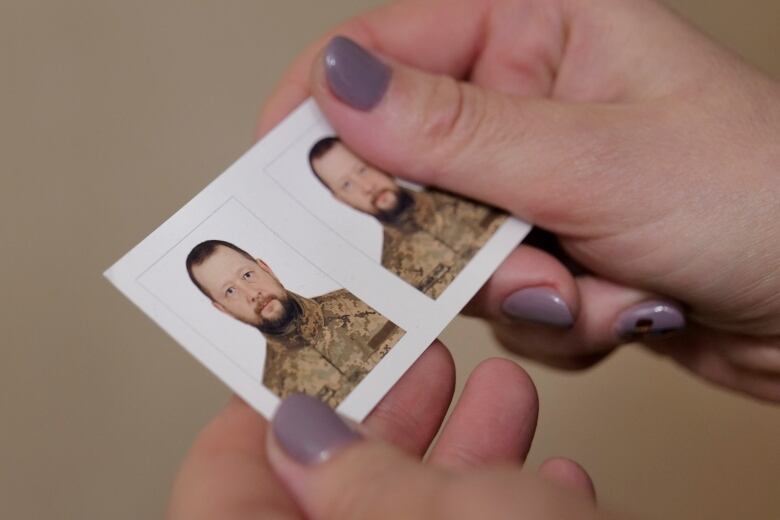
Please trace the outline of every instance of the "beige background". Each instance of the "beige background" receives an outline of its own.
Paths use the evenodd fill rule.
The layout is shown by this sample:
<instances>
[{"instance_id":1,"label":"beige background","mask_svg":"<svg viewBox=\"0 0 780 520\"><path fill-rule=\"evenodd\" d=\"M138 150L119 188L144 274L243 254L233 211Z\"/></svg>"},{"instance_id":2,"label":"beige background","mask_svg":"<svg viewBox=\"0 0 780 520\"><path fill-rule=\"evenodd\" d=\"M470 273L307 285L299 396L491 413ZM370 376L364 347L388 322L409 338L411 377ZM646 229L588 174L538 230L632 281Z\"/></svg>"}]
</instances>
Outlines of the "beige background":
<instances>
[{"instance_id":1,"label":"beige background","mask_svg":"<svg viewBox=\"0 0 780 520\"><path fill-rule=\"evenodd\" d=\"M189 1L150 2L1 0L0 5L0 179L0 277L3 344L0 363L0 518L159 518L165 506L170 481L193 436L226 400L226 389L100 277L102 271L208 183L249 145L256 112L284 67L308 41L347 16L375 4L377 0ZM767 406L708 387L664 361L627 348L593 371L569 376L523 362L538 383L542 412L530 465L556 453L573 457L590 469L604 502L646 518L685 519L780 518L780 407ZM672 0L673 5L719 39L776 76L780 76L780 3L774 1ZM443 335L457 357L461 379L483 357L500 354L479 323L458 319Z\"/></svg>"}]
</instances>

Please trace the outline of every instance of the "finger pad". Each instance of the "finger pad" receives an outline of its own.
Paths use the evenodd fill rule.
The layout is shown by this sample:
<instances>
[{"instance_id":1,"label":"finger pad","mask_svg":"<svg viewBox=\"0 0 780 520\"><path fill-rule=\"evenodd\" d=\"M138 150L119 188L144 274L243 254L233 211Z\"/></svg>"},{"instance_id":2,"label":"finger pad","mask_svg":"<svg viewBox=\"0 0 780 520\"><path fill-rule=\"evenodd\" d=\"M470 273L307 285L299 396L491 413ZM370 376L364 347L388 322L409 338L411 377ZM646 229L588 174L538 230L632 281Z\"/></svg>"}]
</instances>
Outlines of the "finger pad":
<instances>
[{"instance_id":1,"label":"finger pad","mask_svg":"<svg viewBox=\"0 0 780 520\"><path fill-rule=\"evenodd\" d=\"M538 399L535 386L524 370L511 361L497 358L485 361L477 367L467 382L460 399L442 434L439 442L431 454L431 462L451 467L461 467L506 462L515 462L523 460L529 449L536 425L538 410Z\"/></svg>"},{"instance_id":2,"label":"finger pad","mask_svg":"<svg viewBox=\"0 0 780 520\"><path fill-rule=\"evenodd\" d=\"M365 426L371 433L412 453L422 455L435 435L448 408L454 391L455 373L454 363L448 350L440 342L436 340L393 387L365 421Z\"/></svg>"}]
</instances>

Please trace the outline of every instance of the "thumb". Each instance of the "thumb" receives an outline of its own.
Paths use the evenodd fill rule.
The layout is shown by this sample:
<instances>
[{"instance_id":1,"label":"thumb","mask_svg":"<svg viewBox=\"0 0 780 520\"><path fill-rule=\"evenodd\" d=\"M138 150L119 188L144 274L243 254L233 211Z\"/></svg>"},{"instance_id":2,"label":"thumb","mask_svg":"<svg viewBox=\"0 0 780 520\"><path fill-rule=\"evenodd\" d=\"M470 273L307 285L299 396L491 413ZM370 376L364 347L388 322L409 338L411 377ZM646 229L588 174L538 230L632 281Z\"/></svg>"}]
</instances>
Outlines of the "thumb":
<instances>
[{"instance_id":1,"label":"thumb","mask_svg":"<svg viewBox=\"0 0 780 520\"><path fill-rule=\"evenodd\" d=\"M272 433L267 439L269 460L276 471L308 518L317 519L332 519L432 518L431 499L443 483L442 472L424 468L413 458L388 444L363 438L326 405L314 398L297 393L284 400L273 418ZM420 493L408 493L411 488Z\"/></svg>"},{"instance_id":2,"label":"thumb","mask_svg":"<svg viewBox=\"0 0 780 520\"><path fill-rule=\"evenodd\" d=\"M430 74L374 55L348 38L336 37L330 41L313 67L311 90L319 106L344 142L366 161L391 174L430 186L435 186L492 204L542 225L555 213L555 224L561 224L561 211L571 211L571 197L585 196L571 183L590 184L587 174L596 169L594 150L607 149L614 151L615 119L623 113L614 107L584 103L568 104L547 99L513 96L493 91L443 75Z\"/></svg>"},{"instance_id":3,"label":"thumb","mask_svg":"<svg viewBox=\"0 0 780 520\"><path fill-rule=\"evenodd\" d=\"M269 461L307 518L349 520L356 519L447 519L527 517L535 518L607 518L593 508L592 502L576 494L567 493L515 467L501 466L459 473L424 464L398 449L381 442L363 438L326 405L314 398L299 394L289 397L281 404L274 417L267 445Z\"/></svg>"}]
</instances>

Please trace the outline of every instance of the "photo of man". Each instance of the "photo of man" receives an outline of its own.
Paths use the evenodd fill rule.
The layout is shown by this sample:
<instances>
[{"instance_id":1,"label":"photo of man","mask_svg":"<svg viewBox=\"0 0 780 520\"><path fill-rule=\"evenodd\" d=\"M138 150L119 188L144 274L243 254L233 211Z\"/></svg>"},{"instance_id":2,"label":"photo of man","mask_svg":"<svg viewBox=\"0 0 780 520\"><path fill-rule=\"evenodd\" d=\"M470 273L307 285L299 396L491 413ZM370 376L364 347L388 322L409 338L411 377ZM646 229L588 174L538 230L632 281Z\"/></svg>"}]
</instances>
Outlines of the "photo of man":
<instances>
[{"instance_id":1,"label":"photo of man","mask_svg":"<svg viewBox=\"0 0 780 520\"><path fill-rule=\"evenodd\" d=\"M400 186L393 177L368 164L352 152L336 137L327 137L318 141L309 151L309 163L314 174L337 200L379 221L383 229L381 265L434 300L440 295L507 218L505 214L491 207L433 189L417 191Z\"/></svg>"},{"instance_id":2,"label":"photo of man","mask_svg":"<svg viewBox=\"0 0 780 520\"><path fill-rule=\"evenodd\" d=\"M344 288L310 298L304 297L286 289L267 264L232 243L220 240L207 240L196 245L187 256L186 266L190 279L218 310L258 330L266 340L266 352L262 383L280 398L292 393L300 392L317 397L333 407L337 406L397 342L404 335L404 331Z\"/></svg>"}]
</instances>

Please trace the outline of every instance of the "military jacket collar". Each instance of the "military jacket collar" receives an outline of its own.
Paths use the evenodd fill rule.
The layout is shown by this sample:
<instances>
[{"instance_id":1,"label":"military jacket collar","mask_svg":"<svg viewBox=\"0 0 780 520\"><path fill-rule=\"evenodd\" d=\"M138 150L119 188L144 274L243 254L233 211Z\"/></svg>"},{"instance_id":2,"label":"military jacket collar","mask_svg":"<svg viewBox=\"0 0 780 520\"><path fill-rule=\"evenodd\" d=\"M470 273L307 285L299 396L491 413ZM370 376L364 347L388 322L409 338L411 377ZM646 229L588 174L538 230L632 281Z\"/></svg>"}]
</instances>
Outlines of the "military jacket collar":
<instances>
[{"instance_id":1,"label":"military jacket collar","mask_svg":"<svg viewBox=\"0 0 780 520\"><path fill-rule=\"evenodd\" d=\"M436 218L436 212L432 199L424 192L419 192L402 188L405 191L411 196L415 204L402 214L393 222L384 222L386 226L392 227L408 233L426 229Z\"/></svg>"},{"instance_id":2,"label":"military jacket collar","mask_svg":"<svg viewBox=\"0 0 780 520\"><path fill-rule=\"evenodd\" d=\"M322 310L319 304L315 300L308 299L294 293L290 292L288 293L300 310L298 317L289 325L285 331L278 333L263 333L269 339L281 342L288 348L293 349L297 349L316 346L322 332L324 324L324 318Z\"/></svg>"}]
</instances>

